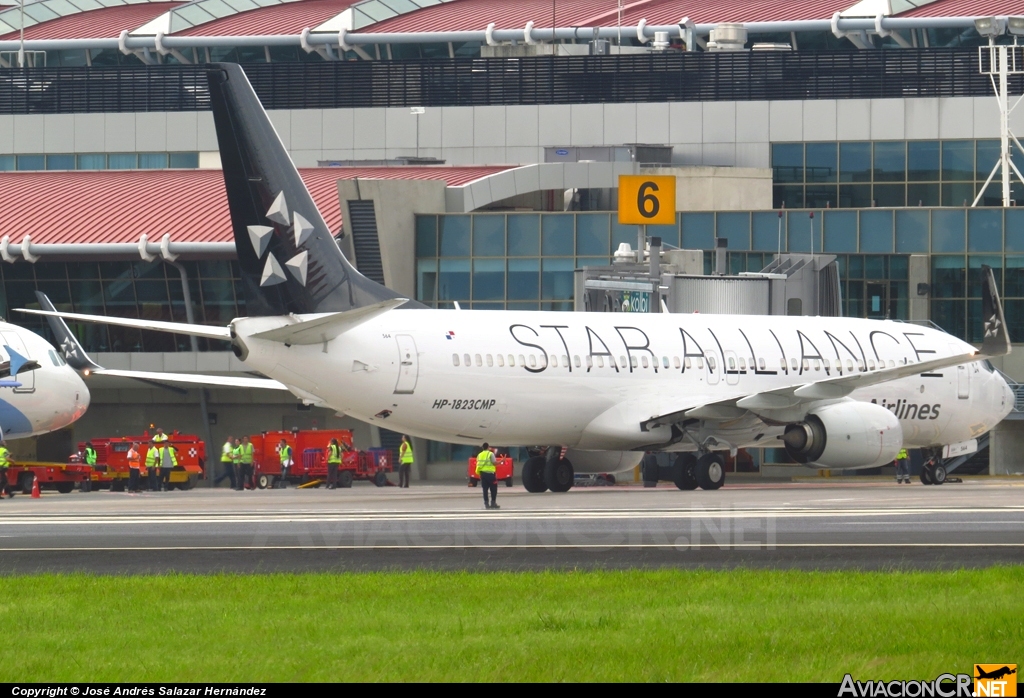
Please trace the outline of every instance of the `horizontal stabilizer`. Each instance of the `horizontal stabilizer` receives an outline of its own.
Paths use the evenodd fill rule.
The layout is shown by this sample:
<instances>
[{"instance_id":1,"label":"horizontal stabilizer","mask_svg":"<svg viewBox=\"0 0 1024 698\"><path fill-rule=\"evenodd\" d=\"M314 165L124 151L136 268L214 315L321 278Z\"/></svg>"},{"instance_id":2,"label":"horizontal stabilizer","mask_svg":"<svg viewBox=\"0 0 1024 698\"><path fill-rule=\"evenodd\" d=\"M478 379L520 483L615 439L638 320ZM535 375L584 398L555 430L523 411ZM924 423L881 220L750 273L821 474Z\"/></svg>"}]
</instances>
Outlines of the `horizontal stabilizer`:
<instances>
[{"instance_id":1,"label":"horizontal stabilizer","mask_svg":"<svg viewBox=\"0 0 1024 698\"><path fill-rule=\"evenodd\" d=\"M55 317L86 322L108 324L147 330L157 331L230 341L230 330L226 327L222 327L182 323L83 314L18 308L18 312L51 317Z\"/></svg>"},{"instance_id":2,"label":"horizontal stabilizer","mask_svg":"<svg viewBox=\"0 0 1024 698\"><path fill-rule=\"evenodd\" d=\"M194 384L215 387L253 388L277 390L289 390L285 385L277 381L270 379L206 375L124 370L100 368L89 372L93 375L101 375L139 379L143 380Z\"/></svg>"},{"instance_id":3,"label":"horizontal stabilizer","mask_svg":"<svg viewBox=\"0 0 1024 698\"><path fill-rule=\"evenodd\" d=\"M374 317L382 314L406 303L408 299L396 298L379 302L371 305L342 312L332 313L254 334L253 338L273 341L291 345L304 345L317 344L328 341Z\"/></svg>"}]
</instances>

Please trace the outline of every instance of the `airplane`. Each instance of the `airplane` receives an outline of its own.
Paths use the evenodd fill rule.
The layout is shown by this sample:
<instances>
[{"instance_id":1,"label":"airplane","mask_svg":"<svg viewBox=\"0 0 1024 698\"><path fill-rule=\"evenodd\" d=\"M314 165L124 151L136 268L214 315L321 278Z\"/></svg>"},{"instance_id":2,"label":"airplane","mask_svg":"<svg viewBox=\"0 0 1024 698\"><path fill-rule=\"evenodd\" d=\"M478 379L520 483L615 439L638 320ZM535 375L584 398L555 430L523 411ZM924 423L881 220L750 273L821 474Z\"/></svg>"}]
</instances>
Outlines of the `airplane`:
<instances>
[{"instance_id":1,"label":"airplane","mask_svg":"<svg viewBox=\"0 0 1024 698\"><path fill-rule=\"evenodd\" d=\"M366 422L430 440L500 446L545 445L544 455L528 459L521 470L525 488L532 492L569 490L576 473L612 473L631 470L647 452L674 452L673 479L679 489L718 489L725 481L723 453L743 448L783 448L795 462L821 469L867 469L891 462L902 447L932 449L977 438L1010 412L1014 394L986 359L1010 353L1010 341L991 268L983 270L984 341L980 349L936 329L893 321L822 317L588 313L430 309L362 276L342 254L239 65L216 64L207 75L248 314L222 327L55 312L51 310L27 311L79 321L100 322L230 341L234 353L250 368L278 382L309 404L323 405Z\"/></svg>"},{"instance_id":2,"label":"airplane","mask_svg":"<svg viewBox=\"0 0 1024 698\"><path fill-rule=\"evenodd\" d=\"M26 328L0 321L0 439L19 439L47 433L61 429L73 423L84 414L90 403L90 393L80 376L71 368L45 339Z\"/></svg>"},{"instance_id":3,"label":"airplane","mask_svg":"<svg viewBox=\"0 0 1024 698\"><path fill-rule=\"evenodd\" d=\"M974 678L981 679L991 679L998 680L1010 675L1017 673L1016 668L1012 669L1008 666L1004 666L990 672L987 672L979 668L976 670L978 675Z\"/></svg>"}]
</instances>

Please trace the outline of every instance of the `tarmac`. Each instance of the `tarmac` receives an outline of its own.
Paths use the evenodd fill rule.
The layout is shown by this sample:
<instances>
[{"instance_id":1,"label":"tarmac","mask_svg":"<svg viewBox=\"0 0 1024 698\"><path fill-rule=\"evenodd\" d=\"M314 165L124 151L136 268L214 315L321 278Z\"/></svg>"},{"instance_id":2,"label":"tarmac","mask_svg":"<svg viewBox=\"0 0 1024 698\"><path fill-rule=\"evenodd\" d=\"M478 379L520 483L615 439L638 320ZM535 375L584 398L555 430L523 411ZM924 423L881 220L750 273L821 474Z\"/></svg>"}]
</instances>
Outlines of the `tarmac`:
<instances>
[{"instance_id":1,"label":"tarmac","mask_svg":"<svg viewBox=\"0 0 1024 698\"><path fill-rule=\"evenodd\" d=\"M746 478L715 491L680 491L667 482L651 489L636 485L576 488L565 494L531 494L519 487L499 487L500 510L484 510L480 490L460 484L415 484L407 489L358 483L350 489L259 490L243 492L215 489L134 494L108 492L60 494L45 492L39 500L22 495L0 502L0 574L75 571L103 574L346 571L417 569L506 570L652 568L948 569L1024 563L1024 478L981 478L941 486L901 485L880 478L818 479L795 482Z\"/></svg>"}]
</instances>

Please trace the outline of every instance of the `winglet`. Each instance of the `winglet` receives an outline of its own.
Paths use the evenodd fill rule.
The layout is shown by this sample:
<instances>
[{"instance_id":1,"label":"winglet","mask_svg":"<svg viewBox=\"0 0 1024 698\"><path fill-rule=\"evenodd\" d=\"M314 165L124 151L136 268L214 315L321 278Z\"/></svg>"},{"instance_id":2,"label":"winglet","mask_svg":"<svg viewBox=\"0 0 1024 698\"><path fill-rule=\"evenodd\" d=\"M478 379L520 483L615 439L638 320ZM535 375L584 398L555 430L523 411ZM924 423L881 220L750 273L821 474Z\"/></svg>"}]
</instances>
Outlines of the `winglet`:
<instances>
[{"instance_id":1,"label":"winglet","mask_svg":"<svg viewBox=\"0 0 1024 698\"><path fill-rule=\"evenodd\" d=\"M90 359L76 338L62 318L55 316L47 315L47 321L58 344L58 349L62 354L69 365L76 370L83 371L102 368ZM42 309L51 312L56 312L56 308L45 293L36 290L35 294ZM12 356L12 369L13 367L13 354ZM13 370L12 375L17 374Z\"/></svg>"},{"instance_id":2,"label":"winglet","mask_svg":"<svg viewBox=\"0 0 1024 698\"><path fill-rule=\"evenodd\" d=\"M30 360L23 356L7 345L4 345L4 349L8 354L10 358L10 374L12 377L16 377L18 373L26 364L30 363Z\"/></svg>"},{"instance_id":3,"label":"winglet","mask_svg":"<svg viewBox=\"0 0 1024 698\"><path fill-rule=\"evenodd\" d=\"M987 356L994 357L1009 354L1011 350L1010 338L1008 334L1003 309L999 296L998 289L992 268L986 265L982 265L982 317L984 334L981 352Z\"/></svg>"}]
</instances>

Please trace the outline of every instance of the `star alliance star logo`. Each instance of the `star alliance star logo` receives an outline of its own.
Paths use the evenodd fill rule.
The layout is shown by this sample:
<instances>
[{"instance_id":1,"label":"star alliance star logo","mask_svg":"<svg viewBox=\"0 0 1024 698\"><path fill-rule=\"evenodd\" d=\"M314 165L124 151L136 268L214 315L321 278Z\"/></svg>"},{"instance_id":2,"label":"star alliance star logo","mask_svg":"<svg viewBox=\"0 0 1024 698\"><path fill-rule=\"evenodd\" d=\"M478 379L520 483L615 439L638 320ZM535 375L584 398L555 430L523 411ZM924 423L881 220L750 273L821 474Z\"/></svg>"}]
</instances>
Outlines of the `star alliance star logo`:
<instances>
[{"instance_id":1,"label":"star alliance star logo","mask_svg":"<svg viewBox=\"0 0 1024 698\"><path fill-rule=\"evenodd\" d=\"M267 220L293 230L296 247L301 247L309 240L315 230L312 224L298 212L294 212L289 216L288 205L283 192L280 192L266 213ZM284 269L272 252L268 256L262 275L260 286L265 287L276 285L287 281ZM263 257L275 228L268 226L254 225L247 228L253 248L259 259ZM308 252L303 250L290 259L284 265L300 284L305 285L307 280L308 260Z\"/></svg>"},{"instance_id":2,"label":"star alliance star logo","mask_svg":"<svg viewBox=\"0 0 1024 698\"><path fill-rule=\"evenodd\" d=\"M65 358L78 358L77 351L74 345L71 341L66 339L61 345L61 349L63 350Z\"/></svg>"},{"instance_id":3,"label":"star alliance star logo","mask_svg":"<svg viewBox=\"0 0 1024 698\"><path fill-rule=\"evenodd\" d=\"M984 324L984 338L996 337L1001 327L1001 323L997 316L994 313Z\"/></svg>"}]
</instances>

